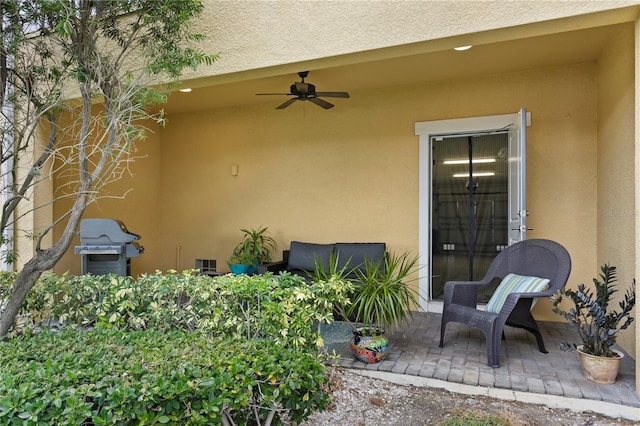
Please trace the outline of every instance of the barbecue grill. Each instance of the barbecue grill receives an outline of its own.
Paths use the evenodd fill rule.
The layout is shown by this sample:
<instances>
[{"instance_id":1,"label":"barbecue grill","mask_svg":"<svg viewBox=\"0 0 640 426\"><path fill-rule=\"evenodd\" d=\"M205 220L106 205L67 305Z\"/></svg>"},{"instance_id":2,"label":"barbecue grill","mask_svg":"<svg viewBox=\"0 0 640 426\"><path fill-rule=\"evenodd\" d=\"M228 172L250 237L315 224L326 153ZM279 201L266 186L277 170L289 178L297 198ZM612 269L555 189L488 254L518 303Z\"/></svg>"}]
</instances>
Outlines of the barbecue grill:
<instances>
[{"instance_id":1,"label":"barbecue grill","mask_svg":"<svg viewBox=\"0 0 640 426\"><path fill-rule=\"evenodd\" d=\"M123 222L113 219L85 219L81 221L79 234L81 245L75 246L75 254L81 254L82 274L106 275L111 273L124 276L131 276L130 264L131 258L140 256L145 248L137 243L141 236L131 232L127 229Z\"/></svg>"}]
</instances>

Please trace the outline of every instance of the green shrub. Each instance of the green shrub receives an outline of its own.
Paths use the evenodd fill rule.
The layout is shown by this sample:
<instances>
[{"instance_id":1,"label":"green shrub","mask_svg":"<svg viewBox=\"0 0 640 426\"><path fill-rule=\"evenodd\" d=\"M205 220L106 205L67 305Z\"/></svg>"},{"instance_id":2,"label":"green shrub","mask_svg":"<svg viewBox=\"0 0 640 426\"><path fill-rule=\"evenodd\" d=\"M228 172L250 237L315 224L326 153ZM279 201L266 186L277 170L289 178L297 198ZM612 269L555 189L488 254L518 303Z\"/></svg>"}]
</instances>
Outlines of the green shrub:
<instances>
[{"instance_id":1,"label":"green shrub","mask_svg":"<svg viewBox=\"0 0 640 426\"><path fill-rule=\"evenodd\" d=\"M115 275L103 276L43 275L28 296L21 312L30 314L34 321L32 328L12 339L0 343L0 424L263 424L279 423L285 418L298 422L328 405L328 396L324 390L324 369L317 349L323 342L313 323L332 320L332 308L335 303L345 303L350 289L348 281L332 280L307 285L300 277L288 274L274 275L208 277L185 271L142 275L138 280ZM10 294L12 279L11 275L0 275L0 291L4 298ZM57 320L65 326L59 334L46 331L45 321Z\"/></svg>"},{"instance_id":2,"label":"green shrub","mask_svg":"<svg viewBox=\"0 0 640 426\"><path fill-rule=\"evenodd\" d=\"M324 368L314 355L285 347L269 340L245 340L216 338L204 333L143 331L127 332L112 329L78 330L65 329L59 333L46 331L0 343L0 423L32 425L115 424L222 424L223 417L237 424L266 424L271 416L275 424L281 424L281 415L299 423L316 410L326 408L329 398L323 387L325 381Z\"/></svg>"},{"instance_id":3,"label":"green shrub","mask_svg":"<svg viewBox=\"0 0 640 426\"><path fill-rule=\"evenodd\" d=\"M12 286L15 281L16 273L14 272L0 271L0 299L7 299L10 293Z\"/></svg>"},{"instance_id":4,"label":"green shrub","mask_svg":"<svg viewBox=\"0 0 640 426\"><path fill-rule=\"evenodd\" d=\"M218 335L250 339L266 335L285 346L313 348L322 345L321 337L310 327L315 322L332 320L332 308L335 303L345 303L350 283L337 280L306 284L301 277L289 274L271 275L229 275L213 278L186 271L180 274L168 273L145 274L137 279L113 275L101 276L43 275L27 298L25 309L42 319L57 320L67 325L109 327L130 330L156 329L162 330L205 331Z\"/></svg>"}]
</instances>

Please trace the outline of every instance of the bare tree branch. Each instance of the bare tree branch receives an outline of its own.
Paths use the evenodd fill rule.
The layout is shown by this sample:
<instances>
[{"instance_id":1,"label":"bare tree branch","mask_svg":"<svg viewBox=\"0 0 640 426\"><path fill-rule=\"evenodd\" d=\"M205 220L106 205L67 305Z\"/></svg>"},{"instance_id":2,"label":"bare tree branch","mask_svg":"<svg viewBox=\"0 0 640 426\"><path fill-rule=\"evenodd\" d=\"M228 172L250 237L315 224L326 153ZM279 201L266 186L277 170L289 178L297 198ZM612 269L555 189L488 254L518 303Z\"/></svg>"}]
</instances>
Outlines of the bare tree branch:
<instances>
[{"instance_id":1,"label":"bare tree branch","mask_svg":"<svg viewBox=\"0 0 640 426\"><path fill-rule=\"evenodd\" d=\"M149 104L165 101L167 95L150 88L150 83L178 78L184 67L194 68L203 63L210 64L217 58L189 46L190 42L201 40L201 36L190 31L189 22L204 9L200 0L1 0L0 5L2 46L0 52L0 168L2 203L0 222L0 240L6 261L16 259L7 230L18 232L15 224L29 212L64 199L73 199L70 209L58 213L43 230L26 229L21 231L36 239L34 255L18 273L12 294L0 319L0 336L6 336L24 299L42 272L54 266L69 247L86 206L102 197L103 188L123 176L136 157L135 144L144 138L144 119L163 123L162 113L150 113ZM51 199L39 200L34 197L38 183L55 177L60 184L55 187ZM43 247L43 238L55 227L62 230L50 247ZM40 137L45 126L49 136ZM76 99L69 99L69 93L76 93Z\"/></svg>"}]
</instances>

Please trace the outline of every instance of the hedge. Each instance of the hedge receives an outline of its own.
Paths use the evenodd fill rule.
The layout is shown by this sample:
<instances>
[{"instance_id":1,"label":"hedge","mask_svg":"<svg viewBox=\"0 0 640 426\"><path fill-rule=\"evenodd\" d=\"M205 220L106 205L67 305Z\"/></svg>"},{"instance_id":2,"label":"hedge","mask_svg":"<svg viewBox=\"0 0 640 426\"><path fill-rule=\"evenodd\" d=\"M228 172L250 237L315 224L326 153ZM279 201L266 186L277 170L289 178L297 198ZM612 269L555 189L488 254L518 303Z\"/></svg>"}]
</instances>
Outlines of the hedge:
<instances>
[{"instance_id":1,"label":"hedge","mask_svg":"<svg viewBox=\"0 0 640 426\"><path fill-rule=\"evenodd\" d=\"M189 270L181 274L170 272L143 275L137 279L112 275L102 276L43 275L29 295L22 310L31 320L30 324L12 339L1 343L2 381L0 385L0 424L137 424L280 424L286 421L302 421L314 411L325 409L329 400L324 388L325 372L318 348L324 343L314 324L332 320L333 303L345 303L351 285L347 282L334 280L307 284L299 277L288 274L275 275L206 277ZM0 295L9 295L11 274L1 274ZM53 323L62 325L60 333L48 330Z\"/></svg>"},{"instance_id":2,"label":"hedge","mask_svg":"<svg viewBox=\"0 0 640 426\"><path fill-rule=\"evenodd\" d=\"M156 424L191 425L202 424L264 424L272 415L276 425L281 423L281 415L299 423L315 410L326 408L330 398L322 388L325 381L324 368L315 355L284 347L270 340L255 340L221 339L202 333L144 331L128 332L113 329L75 330L67 329L58 333L46 331L0 343L0 420L1 424L52 425L99 425Z\"/></svg>"},{"instance_id":3,"label":"hedge","mask_svg":"<svg viewBox=\"0 0 640 426\"><path fill-rule=\"evenodd\" d=\"M174 272L146 274L136 279L113 275L98 276L86 275L80 276L47 274L42 277L29 295L24 308L37 322L55 320L69 326L90 326L113 327L128 330L154 329L161 330L206 331L217 335L250 338L267 336L287 346L314 348L322 345L321 337L310 325L319 322L329 322L333 320L332 306L336 303L345 303L352 285L347 281L333 280L308 284L299 276L286 273L278 275L229 275L213 278L197 274L193 271L186 271L180 274Z\"/></svg>"}]
</instances>

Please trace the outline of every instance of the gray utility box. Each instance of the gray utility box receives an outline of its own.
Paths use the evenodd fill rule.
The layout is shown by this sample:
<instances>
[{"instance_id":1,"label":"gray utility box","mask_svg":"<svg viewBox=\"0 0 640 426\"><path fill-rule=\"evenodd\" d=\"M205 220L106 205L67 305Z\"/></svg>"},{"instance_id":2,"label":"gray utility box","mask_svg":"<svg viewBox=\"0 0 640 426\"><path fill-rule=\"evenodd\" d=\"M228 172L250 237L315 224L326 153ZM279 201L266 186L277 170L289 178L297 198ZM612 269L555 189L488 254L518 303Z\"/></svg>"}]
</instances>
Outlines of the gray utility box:
<instances>
[{"instance_id":1,"label":"gray utility box","mask_svg":"<svg viewBox=\"0 0 640 426\"><path fill-rule=\"evenodd\" d=\"M140 246L137 242L141 237L137 234L128 231L123 222L113 219L85 219L81 221L79 234L81 245L75 247L75 254L80 254L82 258L81 263L82 274L90 274L98 275L115 274L125 276L131 275L130 264L130 258L138 257L144 252L144 247Z\"/></svg>"}]
</instances>

